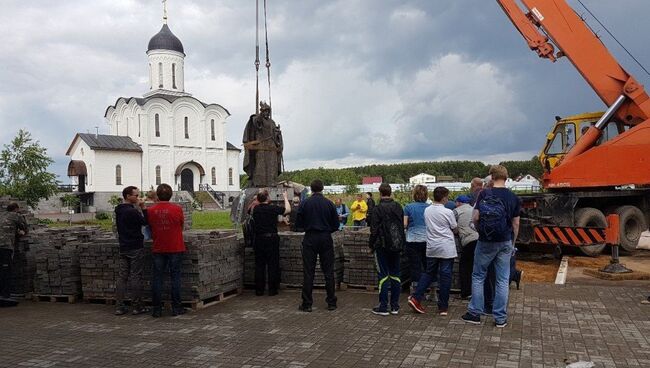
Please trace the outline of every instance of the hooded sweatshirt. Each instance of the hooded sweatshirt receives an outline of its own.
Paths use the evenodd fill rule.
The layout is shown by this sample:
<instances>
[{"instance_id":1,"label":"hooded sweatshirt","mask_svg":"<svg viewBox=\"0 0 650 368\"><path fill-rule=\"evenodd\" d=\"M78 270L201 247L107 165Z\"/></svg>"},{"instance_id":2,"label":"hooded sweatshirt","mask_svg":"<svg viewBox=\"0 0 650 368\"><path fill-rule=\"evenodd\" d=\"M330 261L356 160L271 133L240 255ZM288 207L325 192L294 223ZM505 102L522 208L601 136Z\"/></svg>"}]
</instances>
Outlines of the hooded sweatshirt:
<instances>
[{"instance_id":1,"label":"hooded sweatshirt","mask_svg":"<svg viewBox=\"0 0 650 368\"><path fill-rule=\"evenodd\" d=\"M120 248L120 251L128 251L142 248L143 246L144 237L142 231L142 226L147 225L146 218L146 209L142 213L131 204L125 203L121 203L115 209L115 216Z\"/></svg>"}]
</instances>

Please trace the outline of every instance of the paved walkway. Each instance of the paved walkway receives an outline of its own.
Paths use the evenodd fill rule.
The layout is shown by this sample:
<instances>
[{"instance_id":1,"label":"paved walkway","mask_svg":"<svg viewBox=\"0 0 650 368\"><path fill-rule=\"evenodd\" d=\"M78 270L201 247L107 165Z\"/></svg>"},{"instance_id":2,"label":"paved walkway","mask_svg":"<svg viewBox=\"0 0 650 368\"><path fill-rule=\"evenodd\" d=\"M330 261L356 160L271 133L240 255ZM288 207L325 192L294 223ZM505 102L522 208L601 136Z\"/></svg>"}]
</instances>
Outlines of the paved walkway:
<instances>
[{"instance_id":1,"label":"paved walkway","mask_svg":"<svg viewBox=\"0 0 650 368\"><path fill-rule=\"evenodd\" d=\"M297 311L299 292L286 290L277 297L254 297L249 290L243 295L204 310L173 318L168 316L155 320L148 316L114 317L110 306L54 303L23 303L18 308L0 309L0 367L439 367L563 367L566 361L591 361L602 367L650 367L650 306L638 304L648 289L637 287L565 286L527 284L522 291L511 292L509 327L502 329L493 328L492 319L480 326L468 325L459 320L465 305L454 299L448 317L413 314L408 308L403 295L403 308L399 316L382 317L371 315L370 309L376 301L376 294L347 291L339 293L340 308L332 313L324 309L324 294L317 294L314 312L308 315Z\"/></svg>"}]
</instances>

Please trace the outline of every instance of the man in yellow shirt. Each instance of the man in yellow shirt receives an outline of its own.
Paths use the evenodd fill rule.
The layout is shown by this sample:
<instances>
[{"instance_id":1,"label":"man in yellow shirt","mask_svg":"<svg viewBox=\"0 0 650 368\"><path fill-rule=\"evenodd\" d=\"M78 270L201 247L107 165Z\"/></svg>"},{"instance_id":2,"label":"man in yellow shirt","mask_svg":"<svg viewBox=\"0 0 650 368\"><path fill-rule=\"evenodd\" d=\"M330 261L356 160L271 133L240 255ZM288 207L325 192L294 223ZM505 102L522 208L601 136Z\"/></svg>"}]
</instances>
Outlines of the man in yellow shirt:
<instances>
[{"instance_id":1,"label":"man in yellow shirt","mask_svg":"<svg viewBox=\"0 0 650 368\"><path fill-rule=\"evenodd\" d=\"M353 226L357 229L361 227L366 227L366 218L368 207L366 203L363 198L363 194L357 194L356 199L350 207L352 212Z\"/></svg>"}]
</instances>

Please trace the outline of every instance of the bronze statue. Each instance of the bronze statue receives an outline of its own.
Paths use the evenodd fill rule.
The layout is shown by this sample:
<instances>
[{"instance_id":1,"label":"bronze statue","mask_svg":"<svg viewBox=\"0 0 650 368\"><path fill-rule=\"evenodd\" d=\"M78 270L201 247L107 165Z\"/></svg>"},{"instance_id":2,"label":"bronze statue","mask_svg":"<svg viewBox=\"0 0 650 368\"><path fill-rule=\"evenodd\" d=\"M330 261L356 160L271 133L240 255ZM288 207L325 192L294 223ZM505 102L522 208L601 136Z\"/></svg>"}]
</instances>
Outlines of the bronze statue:
<instances>
[{"instance_id":1,"label":"bronze statue","mask_svg":"<svg viewBox=\"0 0 650 368\"><path fill-rule=\"evenodd\" d=\"M278 177L283 172L283 142L280 128L271 118L271 107L264 102L260 102L260 114L252 115L246 125L243 137L243 142L245 151L244 162L244 170L248 176L248 187L269 187L275 185Z\"/></svg>"}]
</instances>

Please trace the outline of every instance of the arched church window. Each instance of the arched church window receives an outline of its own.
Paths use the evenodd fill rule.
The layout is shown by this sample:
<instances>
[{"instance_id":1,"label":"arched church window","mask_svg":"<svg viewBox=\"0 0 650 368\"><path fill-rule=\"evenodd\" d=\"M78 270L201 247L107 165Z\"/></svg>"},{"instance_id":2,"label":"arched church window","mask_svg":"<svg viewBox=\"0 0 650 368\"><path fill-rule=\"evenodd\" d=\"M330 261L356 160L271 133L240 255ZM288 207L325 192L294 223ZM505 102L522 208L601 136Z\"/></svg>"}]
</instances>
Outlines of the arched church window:
<instances>
[{"instance_id":1,"label":"arched church window","mask_svg":"<svg viewBox=\"0 0 650 368\"><path fill-rule=\"evenodd\" d=\"M184 133L185 139L189 139L189 121L188 117L185 117L184 120Z\"/></svg>"},{"instance_id":2,"label":"arched church window","mask_svg":"<svg viewBox=\"0 0 650 368\"><path fill-rule=\"evenodd\" d=\"M155 135L156 137L160 137L160 123L159 114L155 114Z\"/></svg>"},{"instance_id":3,"label":"arched church window","mask_svg":"<svg viewBox=\"0 0 650 368\"><path fill-rule=\"evenodd\" d=\"M141 122L138 118L138 137L141 137Z\"/></svg>"},{"instance_id":4,"label":"arched church window","mask_svg":"<svg viewBox=\"0 0 650 368\"><path fill-rule=\"evenodd\" d=\"M159 88L163 88L163 64L161 61L158 65L159 71Z\"/></svg>"},{"instance_id":5,"label":"arched church window","mask_svg":"<svg viewBox=\"0 0 650 368\"><path fill-rule=\"evenodd\" d=\"M115 177L116 185L122 185L122 169L121 165L117 165L115 169Z\"/></svg>"},{"instance_id":6,"label":"arched church window","mask_svg":"<svg viewBox=\"0 0 650 368\"><path fill-rule=\"evenodd\" d=\"M173 89L176 89L176 64L172 64L172 79Z\"/></svg>"},{"instance_id":7,"label":"arched church window","mask_svg":"<svg viewBox=\"0 0 650 368\"><path fill-rule=\"evenodd\" d=\"M231 168L229 168L228 175L229 185L234 185L233 182L233 169Z\"/></svg>"},{"instance_id":8,"label":"arched church window","mask_svg":"<svg viewBox=\"0 0 650 368\"><path fill-rule=\"evenodd\" d=\"M216 136L215 135L215 120L213 119L211 119L211 140L214 141L215 141Z\"/></svg>"},{"instance_id":9,"label":"arched church window","mask_svg":"<svg viewBox=\"0 0 650 368\"><path fill-rule=\"evenodd\" d=\"M162 181L161 178L161 166L156 166L155 169L155 179L156 185L160 185Z\"/></svg>"},{"instance_id":10,"label":"arched church window","mask_svg":"<svg viewBox=\"0 0 650 368\"><path fill-rule=\"evenodd\" d=\"M149 63L149 71L150 85L150 89L154 88L153 87L153 74L152 65L153 64Z\"/></svg>"},{"instance_id":11,"label":"arched church window","mask_svg":"<svg viewBox=\"0 0 650 368\"><path fill-rule=\"evenodd\" d=\"M217 184L216 177L216 169L217 168L213 167L211 169L211 185L215 185Z\"/></svg>"}]
</instances>

